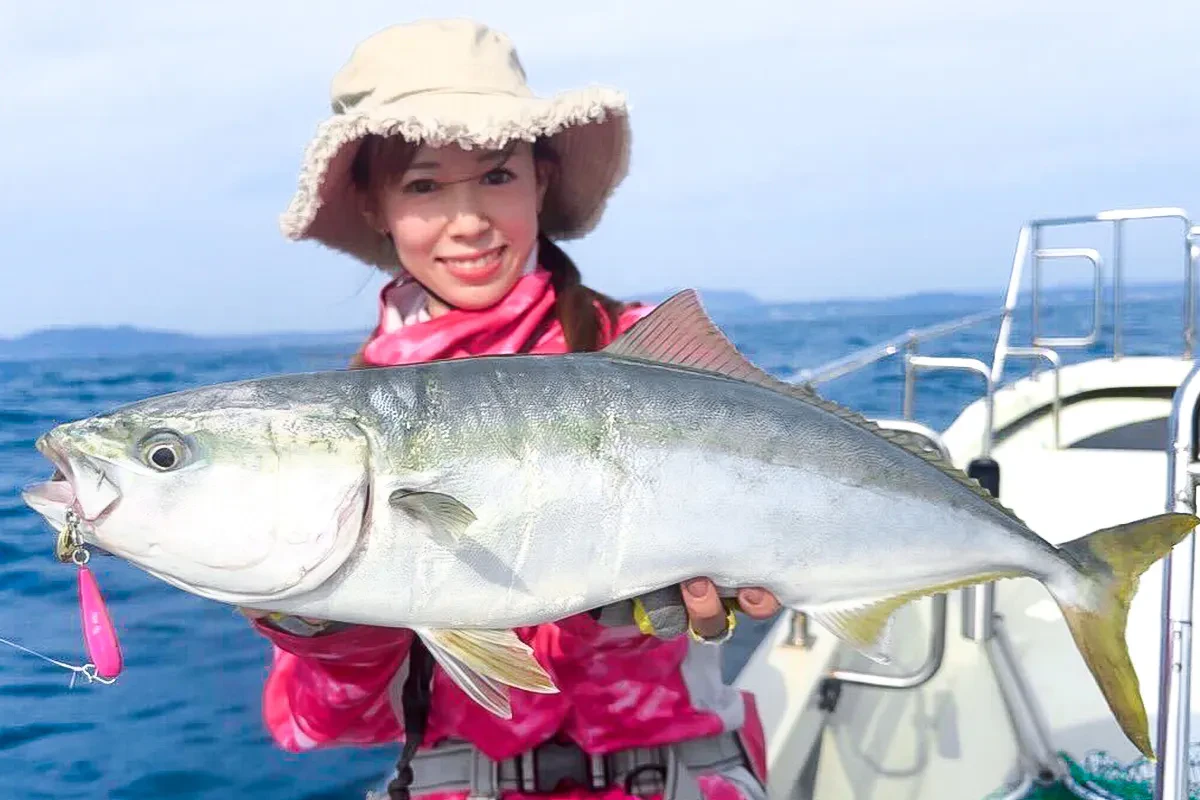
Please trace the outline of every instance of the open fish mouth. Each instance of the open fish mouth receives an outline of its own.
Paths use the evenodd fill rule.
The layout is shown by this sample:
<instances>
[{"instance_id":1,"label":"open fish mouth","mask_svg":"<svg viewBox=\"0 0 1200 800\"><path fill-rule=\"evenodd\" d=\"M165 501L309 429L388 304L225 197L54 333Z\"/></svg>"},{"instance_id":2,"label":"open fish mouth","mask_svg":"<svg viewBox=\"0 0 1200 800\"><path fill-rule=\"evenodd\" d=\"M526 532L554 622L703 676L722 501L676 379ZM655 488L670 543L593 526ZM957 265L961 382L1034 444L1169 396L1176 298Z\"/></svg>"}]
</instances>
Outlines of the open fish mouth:
<instances>
[{"instance_id":1,"label":"open fish mouth","mask_svg":"<svg viewBox=\"0 0 1200 800\"><path fill-rule=\"evenodd\" d=\"M61 470L56 470L54 475L49 481L26 487L22 492L22 497L27 505L42 516L57 530L66 526L66 514L74 506L75 492Z\"/></svg>"},{"instance_id":2,"label":"open fish mouth","mask_svg":"<svg viewBox=\"0 0 1200 800\"><path fill-rule=\"evenodd\" d=\"M93 527L112 511L121 496L117 487L107 476L102 468L86 456L55 441L53 433L38 438L35 446L56 468L50 480L27 487L22 492L23 501L58 529L66 524L67 511L71 511Z\"/></svg>"}]
</instances>

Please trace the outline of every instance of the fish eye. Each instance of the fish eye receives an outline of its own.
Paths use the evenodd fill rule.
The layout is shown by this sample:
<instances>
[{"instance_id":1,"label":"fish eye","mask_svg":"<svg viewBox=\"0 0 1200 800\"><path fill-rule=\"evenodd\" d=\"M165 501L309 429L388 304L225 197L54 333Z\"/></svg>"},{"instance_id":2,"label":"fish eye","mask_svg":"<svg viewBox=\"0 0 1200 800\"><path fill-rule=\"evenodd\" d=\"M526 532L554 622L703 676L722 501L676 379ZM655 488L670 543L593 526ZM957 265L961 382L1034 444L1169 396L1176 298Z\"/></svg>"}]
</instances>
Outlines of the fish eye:
<instances>
[{"instance_id":1,"label":"fish eye","mask_svg":"<svg viewBox=\"0 0 1200 800\"><path fill-rule=\"evenodd\" d=\"M166 472L175 469L183 464L187 456L187 448L183 441L173 434L159 434L149 439L142 447L142 459L146 465L160 472Z\"/></svg>"}]
</instances>

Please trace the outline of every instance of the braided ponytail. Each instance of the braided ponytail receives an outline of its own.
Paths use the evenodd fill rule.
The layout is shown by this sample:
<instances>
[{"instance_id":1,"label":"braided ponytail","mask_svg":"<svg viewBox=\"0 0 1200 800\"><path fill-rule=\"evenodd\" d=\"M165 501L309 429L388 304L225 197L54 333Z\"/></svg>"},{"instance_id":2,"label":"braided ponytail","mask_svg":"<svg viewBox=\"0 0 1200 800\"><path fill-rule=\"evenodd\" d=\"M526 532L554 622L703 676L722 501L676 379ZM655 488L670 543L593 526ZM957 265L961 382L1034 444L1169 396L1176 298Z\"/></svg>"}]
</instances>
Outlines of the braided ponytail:
<instances>
[{"instance_id":1,"label":"braided ponytail","mask_svg":"<svg viewBox=\"0 0 1200 800\"><path fill-rule=\"evenodd\" d=\"M562 328L568 349L574 352L593 351L599 348L601 329L614 330L623 307L621 303L582 284L579 270L567 254L545 235L539 235L539 262L550 273L552 286L555 292L555 314Z\"/></svg>"}]
</instances>

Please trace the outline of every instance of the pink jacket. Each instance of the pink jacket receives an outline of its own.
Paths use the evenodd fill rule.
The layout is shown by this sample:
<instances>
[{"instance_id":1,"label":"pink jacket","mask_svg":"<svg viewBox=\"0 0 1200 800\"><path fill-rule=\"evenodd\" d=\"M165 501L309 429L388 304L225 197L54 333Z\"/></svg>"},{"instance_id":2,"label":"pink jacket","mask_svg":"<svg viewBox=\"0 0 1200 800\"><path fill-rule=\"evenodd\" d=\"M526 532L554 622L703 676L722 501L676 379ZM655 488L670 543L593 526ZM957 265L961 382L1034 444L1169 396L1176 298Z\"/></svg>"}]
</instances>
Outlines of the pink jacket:
<instances>
[{"instance_id":1,"label":"pink jacket","mask_svg":"<svg viewBox=\"0 0 1200 800\"><path fill-rule=\"evenodd\" d=\"M448 737L468 740L494 760L513 757L558 735L565 735L588 752L603 753L633 747L648 747L726 731L738 730L761 778L765 777L765 746L753 699L721 683L719 648L694 643L684 636L668 642L641 634L637 629L604 627L585 614L517 631L561 690L548 695L511 691L512 720L500 719L470 700L438 666L435 670L432 707L425 739L426 747ZM398 742L404 737L398 691L412 635L408 630L361 626L306 639L256 622L256 628L274 644L273 664L264 689L264 718L272 736L285 750L302 751L325 746ZM477 355L518 352L538 328L543 331L530 352L566 353L562 330L553 318L554 296L547 272L539 269L524 277L500 304L483 312L454 310L433 320L404 319L404 284L389 284L381 294L380 323L361 353L366 365L380 366ZM710 799L738 795L717 777L702 783ZM648 307L628 307L618 319L617 334L649 312ZM605 329L601 341L610 341L614 333Z\"/></svg>"}]
</instances>

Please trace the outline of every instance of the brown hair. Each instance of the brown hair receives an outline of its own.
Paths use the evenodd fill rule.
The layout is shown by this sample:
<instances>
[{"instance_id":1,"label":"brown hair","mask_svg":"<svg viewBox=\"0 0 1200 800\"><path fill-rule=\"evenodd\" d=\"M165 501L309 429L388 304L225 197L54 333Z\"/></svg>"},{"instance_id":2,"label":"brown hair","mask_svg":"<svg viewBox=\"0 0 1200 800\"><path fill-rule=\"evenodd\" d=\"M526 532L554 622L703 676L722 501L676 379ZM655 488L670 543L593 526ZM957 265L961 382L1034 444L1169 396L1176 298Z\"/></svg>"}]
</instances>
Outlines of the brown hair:
<instances>
[{"instance_id":1,"label":"brown hair","mask_svg":"<svg viewBox=\"0 0 1200 800\"><path fill-rule=\"evenodd\" d=\"M621 302L583 285L580 271L571 258L554 242L543 234L538 234L538 261L550 274L556 297L555 314L563 330L568 349L572 351L594 351L602 345L600 338L602 329L615 330L618 317L624 307ZM355 188L372 197L383 183L404 174L418 148L400 137L385 137L372 134L366 137L355 156L350 173ZM543 138L534 142L533 153L535 161L558 165L557 155ZM361 365L361 349L351 365Z\"/></svg>"}]
</instances>

